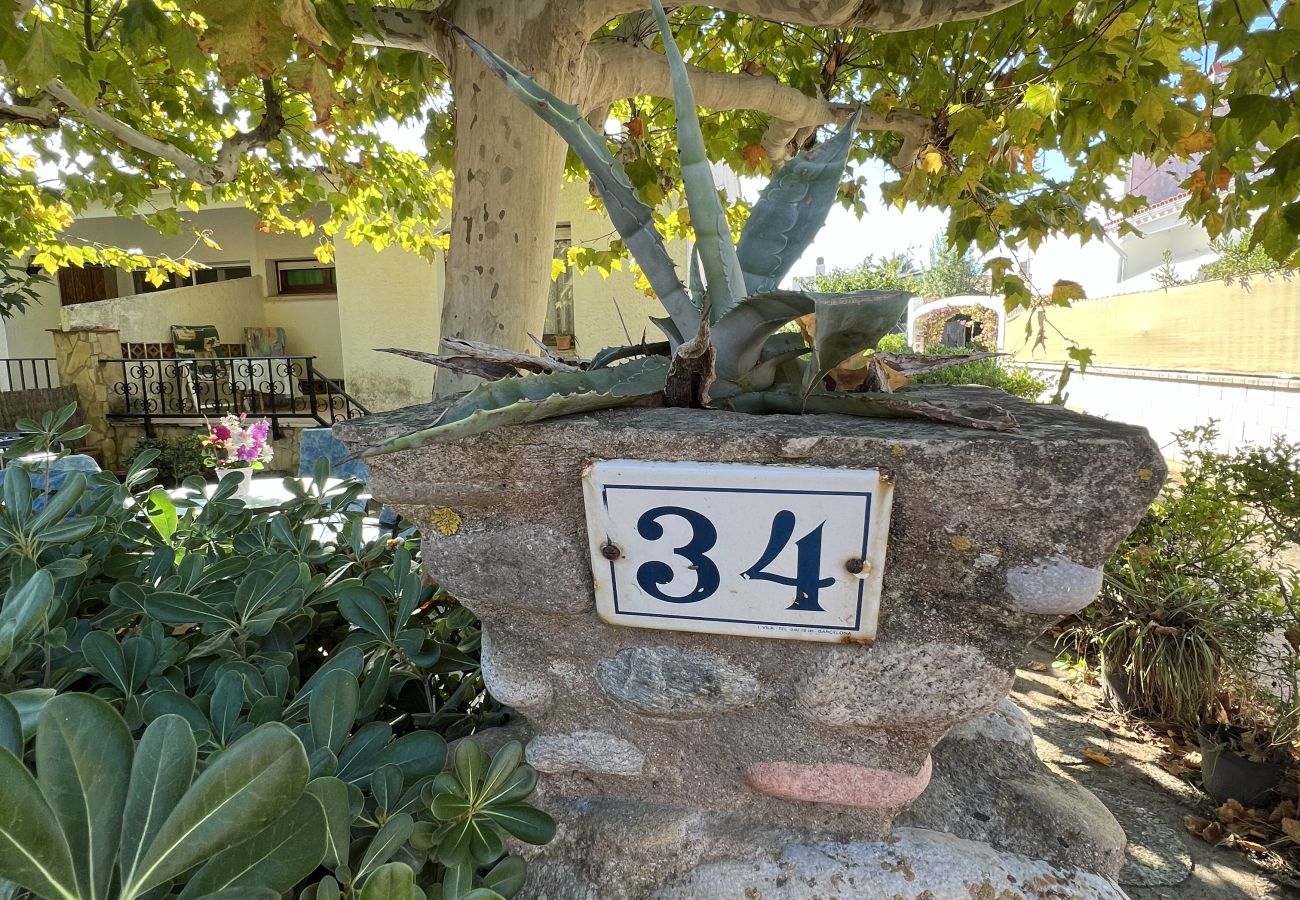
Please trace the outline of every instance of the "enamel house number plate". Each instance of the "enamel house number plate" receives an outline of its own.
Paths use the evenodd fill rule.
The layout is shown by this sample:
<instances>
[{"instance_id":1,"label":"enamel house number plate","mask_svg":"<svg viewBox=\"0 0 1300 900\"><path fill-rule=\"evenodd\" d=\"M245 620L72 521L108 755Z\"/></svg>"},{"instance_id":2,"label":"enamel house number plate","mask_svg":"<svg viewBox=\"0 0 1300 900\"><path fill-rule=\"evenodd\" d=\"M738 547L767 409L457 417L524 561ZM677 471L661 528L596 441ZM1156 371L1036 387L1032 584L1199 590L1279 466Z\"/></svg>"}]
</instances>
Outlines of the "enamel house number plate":
<instances>
[{"instance_id":1,"label":"enamel house number plate","mask_svg":"<svg viewBox=\"0 0 1300 900\"><path fill-rule=\"evenodd\" d=\"M889 525L892 483L877 470L612 460L591 463L583 478L598 616L606 622L624 626L815 641L874 640Z\"/></svg>"}]
</instances>

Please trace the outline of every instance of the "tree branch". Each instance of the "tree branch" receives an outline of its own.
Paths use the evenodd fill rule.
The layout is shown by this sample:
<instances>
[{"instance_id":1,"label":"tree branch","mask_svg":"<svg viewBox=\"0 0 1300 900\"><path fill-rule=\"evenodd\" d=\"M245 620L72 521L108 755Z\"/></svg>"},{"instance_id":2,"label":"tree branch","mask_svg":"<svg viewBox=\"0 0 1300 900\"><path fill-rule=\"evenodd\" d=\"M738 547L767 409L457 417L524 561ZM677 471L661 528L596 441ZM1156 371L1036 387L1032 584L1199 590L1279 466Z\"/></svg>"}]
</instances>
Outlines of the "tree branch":
<instances>
[{"instance_id":1,"label":"tree branch","mask_svg":"<svg viewBox=\"0 0 1300 900\"><path fill-rule=\"evenodd\" d=\"M238 133L225 141L217 151L215 163L206 163L186 153L176 146L152 137L96 108L85 103L61 80L54 80L45 86L45 93L76 113L87 123L109 134L128 146L171 163L185 176L204 186L211 186L232 180L236 177L242 157L250 150L264 146L278 134L284 125L279 96L269 81L263 81L266 108L261 122L250 131Z\"/></svg>"},{"instance_id":2,"label":"tree branch","mask_svg":"<svg viewBox=\"0 0 1300 900\"><path fill-rule=\"evenodd\" d=\"M449 40L442 26L442 19L435 11L410 9L376 8L373 13L383 32L377 36L362 30L354 39L354 43L364 46L414 50L427 54L445 65L451 56ZM361 18L352 7L350 11L354 22L363 27Z\"/></svg>"},{"instance_id":3,"label":"tree branch","mask_svg":"<svg viewBox=\"0 0 1300 900\"><path fill-rule=\"evenodd\" d=\"M808 95L765 74L755 75L720 72L688 65L692 88L698 105L712 110L753 110L773 117L762 144L770 160L777 164L789 156L791 144L800 133L821 125L843 123L854 111L851 105L831 103L820 97ZM666 58L654 50L620 42L597 42L588 46L585 59L590 69L586 82L590 86L582 108L586 110L601 108L618 99L637 96L672 97L672 86ZM904 136L904 146L894 161L900 170L909 170L921 146L932 138L933 124L929 118L912 110L894 110L884 115L865 107L859 125L860 130L896 132Z\"/></svg>"},{"instance_id":4,"label":"tree branch","mask_svg":"<svg viewBox=\"0 0 1300 900\"><path fill-rule=\"evenodd\" d=\"M797 25L839 28L863 28L877 32L902 32L920 29L938 24L979 18L1018 4L1023 0L707 0L705 5L721 10L740 13L761 19ZM639 0L598 0L606 21L617 16L641 11L645 5Z\"/></svg>"}]
</instances>

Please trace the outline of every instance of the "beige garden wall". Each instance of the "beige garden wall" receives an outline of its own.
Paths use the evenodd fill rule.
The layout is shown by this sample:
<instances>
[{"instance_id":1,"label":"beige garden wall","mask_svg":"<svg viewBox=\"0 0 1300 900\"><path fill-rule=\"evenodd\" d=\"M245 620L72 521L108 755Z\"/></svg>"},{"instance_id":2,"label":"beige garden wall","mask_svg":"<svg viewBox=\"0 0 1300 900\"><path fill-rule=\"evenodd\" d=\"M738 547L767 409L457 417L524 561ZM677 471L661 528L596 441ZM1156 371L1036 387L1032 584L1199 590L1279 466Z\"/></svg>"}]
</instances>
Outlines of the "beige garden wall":
<instances>
[{"instance_id":1,"label":"beige garden wall","mask_svg":"<svg viewBox=\"0 0 1300 900\"><path fill-rule=\"evenodd\" d=\"M97 326L119 330L122 342L168 342L172 340L170 326L175 325L215 325L222 343L243 343L244 328L264 326L262 279L255 276L246 278L75 305L66 307L70 324L74 326Z\"/></svg>"},{"instance_id":2,"label":"beige garden wall","mask_svg":"<svg viewBox=\"0 0 1300 900\"><path fill-rule=\"evenodd\" d=\"M1011 339L1023 331L1023 320L1012 320L1008 327L1007 349L1024 362L1064 362L1069 341L1094 350L1097 365L1261 375L1300 375L1300 277L1258 276L1244 281L1214 281L1078 302L1068 309L1050 309L1047 315L1051 324L1045 345L1036 349Z\"/></svg>"},{"instance_id":3,"label":"beige garden wall","mask_svg":"<svg viewBox=\"0 0 1300 900\"><path fill-rule=\"evenodd\" d=\"M316 357L315 365L323 374L336 379L343 378L345 369L340 334L339 303L335 295L314 295L299 297L279 296L267 297L263 304L266 326L284 328L286 335L286 352L291 355L308 355Z\"/></svg>"}]
</instances>

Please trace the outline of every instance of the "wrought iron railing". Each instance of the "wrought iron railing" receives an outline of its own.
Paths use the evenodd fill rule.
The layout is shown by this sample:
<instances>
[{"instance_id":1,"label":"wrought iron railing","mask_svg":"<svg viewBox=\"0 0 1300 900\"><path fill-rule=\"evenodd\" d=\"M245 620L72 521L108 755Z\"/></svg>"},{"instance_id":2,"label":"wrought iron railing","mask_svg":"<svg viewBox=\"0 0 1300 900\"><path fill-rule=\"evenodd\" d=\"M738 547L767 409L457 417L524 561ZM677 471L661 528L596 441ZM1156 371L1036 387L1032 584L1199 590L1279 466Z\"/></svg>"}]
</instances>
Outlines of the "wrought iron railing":
<instances>
[{"instance_id":1,"label":"wrought iron railing","mask_svg":"<svg viewBox=\"0 0 1300 900\"><path fill-rule=\"evenodd\" d=\"M111 369L107 376L113 385L109 406L109 418L141 420L147 434L151 436L153 423L218 418L225 415L243 413L270 420L277 438L282 424L312 422L324 426L365 415L368 411L336 383L315 369L313 356L248 357L247 356L183 359L110 359L102 362Z\"/></svg>"},{"instance_id":2,"label":"wrought iron railing","mask_svg":"<svg viewBox=\"0 0 1300 900\"><path fill-rule=\"evenodd\" d=\"M55 358L1 358L0 363L4 364L0 370L0 376L3 380L0 389L11 391L58 387L58 372Z\"/></svg>"}]
</instances>

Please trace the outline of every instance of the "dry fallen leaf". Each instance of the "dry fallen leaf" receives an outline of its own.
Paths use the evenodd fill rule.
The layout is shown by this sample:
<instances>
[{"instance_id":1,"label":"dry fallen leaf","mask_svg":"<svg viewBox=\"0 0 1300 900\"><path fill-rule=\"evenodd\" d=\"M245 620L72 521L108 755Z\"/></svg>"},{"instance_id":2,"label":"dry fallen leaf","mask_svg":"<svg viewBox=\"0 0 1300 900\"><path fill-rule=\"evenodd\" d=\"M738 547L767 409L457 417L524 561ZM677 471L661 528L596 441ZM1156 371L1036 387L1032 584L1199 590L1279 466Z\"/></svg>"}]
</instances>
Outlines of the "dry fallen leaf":
<instances>
[{"instance_id":1,"label":"dry fallen leaf","mask_svg":"<svg viewBox=\"0 0 1300 900\"><path fill-rule=\"evenodd\" d=\"M1082 755L1087 759L1102 766L1111 767L1115 765L1114 760L1100 751L1090 748L1085 748Z\"/></svg>"},{"instance_id":2,"label":"dry fallen leaf","mask_svg":"<svg viewBox=\"0 0 1300 900\"><path fill-rule=\"evenodd\" d=\"M1288 818L1283 818L1281 822L1281 828L1285 835L1293 842L1300 844L1300 820Z\"/></svg>"},{"instance_id":3,"label":"dry fallen leaf","mask_svg":"<svg viewBox=\"0 0 1300 900\"><path fill-rule=\"evenodd\" d=\"M1238 839L1236 844L1239 848L1248 852L1262 855L1268 853L1268 849L1263 845L1256 842L1243 839Z\"/></svg>"},{"instance_id":4,"label":"dry fallen leaf","mask_svg":"<svg viewBox=\"0 0 1300 900\"><path fill-rule=\"evenodd\" d=\"M1227 824L1243 818L1245 814L1245 810L1242 804L1235 800L1231 799L1227 801L1215 811L1216 816L1220 822Z\"/></svg>"},{"instance_id":5,"label":"dry fallen leaf","mask_svg":"<svg viewBox=\"0 0 1300 900\"><path fill-rule=\"evenodd\" d=\"M1030 663L1029 666L1030 670L1036 672L1040 672L1040 673L1049 671L1049 666L1045 663L1036 660Z\"/></svg>"}]
</instances>

